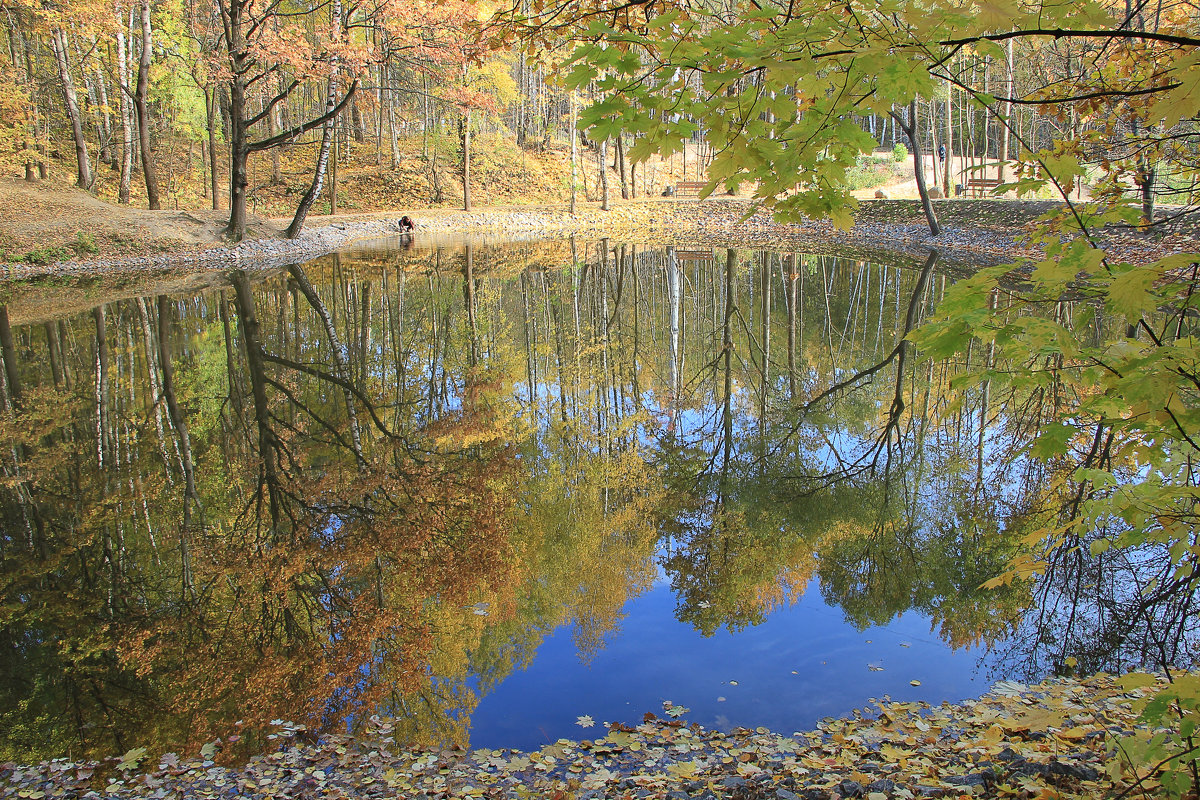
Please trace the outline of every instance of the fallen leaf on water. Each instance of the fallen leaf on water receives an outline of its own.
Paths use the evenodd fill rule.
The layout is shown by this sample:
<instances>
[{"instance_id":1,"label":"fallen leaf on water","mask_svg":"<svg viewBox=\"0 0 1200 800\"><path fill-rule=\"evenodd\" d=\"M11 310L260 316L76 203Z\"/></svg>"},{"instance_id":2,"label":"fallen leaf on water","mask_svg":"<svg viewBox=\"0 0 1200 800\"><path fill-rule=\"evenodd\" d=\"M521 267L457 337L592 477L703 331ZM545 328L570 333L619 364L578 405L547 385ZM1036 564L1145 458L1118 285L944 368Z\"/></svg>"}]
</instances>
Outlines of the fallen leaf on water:
<instances>
[{"instance_id":1,"label":"fallen leaf on water","mask_svg":"<svg viewBox=\"0 0 1200 800\"><path fill-rule=\"evenodd\" d=\"M594 719L589 715L581 715L578 716L575 724L585 728L592 727L595 725Z\"/></svg>"},{"instance_id":2,"label":"fallen leaf on water","mask_svg":"<svg viewBox=\"0 0 1200 800\"><path fill-rule=\"evenodd\" d=\"M910 685L915 686L919 686L921 685L921 681L915 679L910 681Z\"/></svg>"}]
</instances>

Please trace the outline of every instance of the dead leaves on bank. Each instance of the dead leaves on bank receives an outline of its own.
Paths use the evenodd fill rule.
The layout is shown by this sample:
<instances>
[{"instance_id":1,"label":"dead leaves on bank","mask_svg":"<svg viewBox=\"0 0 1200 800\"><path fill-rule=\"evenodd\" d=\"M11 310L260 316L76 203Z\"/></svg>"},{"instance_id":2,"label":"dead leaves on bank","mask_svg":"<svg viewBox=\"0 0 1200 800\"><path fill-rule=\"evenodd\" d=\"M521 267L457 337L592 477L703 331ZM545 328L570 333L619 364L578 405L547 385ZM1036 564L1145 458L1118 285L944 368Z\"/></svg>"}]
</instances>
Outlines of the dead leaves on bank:
<instances>
[{"instance_id":1,"label":"dead leaves on bank","mask_svg":"<svg viewBox=\"0 0 1200 800\"><path fill-rule=\"evenodd\" d=\"M156 761L135 750L104 765L56 761L34 766L0 765L0 796L37 799L58 797L133 798L506 798L735 798L739 800L852 797L880 800L919 797L1071 798L1104 796L1119 791L1125 778L1112 743L1137 729L1139 709L1158 686L1133 686L1103 675L1083 680L1055 679L1032 687L1003 681L984 697L957 705L879 702L847 719L825 719L814 732L784 737L762 728L721 733L647 713L641 725L612 724L603 738L577 742L561 740L532 753L485 749L469 752L405 750L391 745L389 724L377 721L361 739L333 735L316 745L300 745L286 724L281 732L288 744L277 752L256 758L239 769L222 768L206 757L186 761L170 753ZM110 773L107 784L96 785L96 774Z\"/></svg>"}]
</instances>

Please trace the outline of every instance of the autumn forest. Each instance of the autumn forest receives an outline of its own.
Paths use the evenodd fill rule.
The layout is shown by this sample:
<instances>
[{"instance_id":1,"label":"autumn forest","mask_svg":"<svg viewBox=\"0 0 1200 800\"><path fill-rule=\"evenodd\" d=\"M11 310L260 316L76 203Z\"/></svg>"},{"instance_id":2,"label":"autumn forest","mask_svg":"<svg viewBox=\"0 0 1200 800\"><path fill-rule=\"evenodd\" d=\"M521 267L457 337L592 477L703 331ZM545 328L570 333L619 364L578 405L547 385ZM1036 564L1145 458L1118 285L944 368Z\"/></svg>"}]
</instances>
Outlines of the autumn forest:
<instances>
[{"instance_id":1,"label":"autumn forest","mask_svg":"<svg viewBox=\"0 0 1200 800\"><path fill-rule=\"evenodd\" d=\"M910 797L931 787L866 774L923 763L909 748L936 748L922 780L986 796L1194 795L1200 785L1200 616L1200 492L1200 15L1190 3L1146 0L711 1L245 0L0 1L7 31L0 63L0 169L11 216L0 228L0 710L0 779L46 797L17 763L119 756L71 781L133 775L148 753L170 752L154 781L197 752L205 768L369 734L430 757L430 770L448 776L451 751L491 764L497 747L559 748L515 761L547 775L580 731L605 722L583 760L638 752L633 735L680 737L810 729L821 753L792 775L839 796ZM688 796L797 797L781 780L749 753L672 765L677 778L726 769ZM150 219L215 226L208 239L141 241L130 259L94 245L98 221L136 209ZM923 722L932 706L982 694L995 681L1000 702L1035 707L1042 730L1005 706L973 738ZM1115 681L1137 723L1108 722L1074 681ZM621 769L595 777L564 766L563 792L616 785ZM813 783L851 747L865 750L846 778ZM877 696L921 709L908 731ZM977 770L967 783L943 783L946 764ZM849 740L847 714L878 732ZM1038 703L1079 693L1067 712Z\"/></svg>"}]
</instances>

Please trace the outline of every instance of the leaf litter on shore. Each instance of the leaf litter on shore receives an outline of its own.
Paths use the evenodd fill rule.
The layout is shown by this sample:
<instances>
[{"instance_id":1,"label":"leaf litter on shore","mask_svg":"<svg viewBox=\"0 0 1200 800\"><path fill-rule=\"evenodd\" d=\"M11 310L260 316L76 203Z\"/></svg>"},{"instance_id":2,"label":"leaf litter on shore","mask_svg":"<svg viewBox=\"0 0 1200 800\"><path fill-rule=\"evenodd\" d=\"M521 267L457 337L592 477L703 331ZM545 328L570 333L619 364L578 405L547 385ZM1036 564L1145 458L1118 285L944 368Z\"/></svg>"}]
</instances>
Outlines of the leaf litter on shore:
<instances>
[{"instance_id":1,"label":"leaf litter on shore","mask_svg":"<svg viewBox=\"0 0 1200 800\"><path fill-rule=\"evenodd\" d=\"M155 760L136 748L103 764L57 760L31 766L0 764L0 797L43 798L302 798L544 798L752 799L965 797L1068 798L1114 794L1127 780L1113 743L1138 729L1138 711L1162 681L1124 681L1103 674L1085 679L1053 679L1031 686L1005 681L983 697L958 704L878 701L844 719L825 718L814 731L785 737L761 728L720 732L647 713L640 725L611 724L605 737L577 742L561 739L532 753L487 748L471 751L406 750L390 744L391 724L376 718L361 737L327 736L314 745L296 741L297 726L282 726L283 747L236 768L217 766L210 758L184 759L171 753ZM107 785L96 779L107 771Z\"/></svg>"}]
</instances>

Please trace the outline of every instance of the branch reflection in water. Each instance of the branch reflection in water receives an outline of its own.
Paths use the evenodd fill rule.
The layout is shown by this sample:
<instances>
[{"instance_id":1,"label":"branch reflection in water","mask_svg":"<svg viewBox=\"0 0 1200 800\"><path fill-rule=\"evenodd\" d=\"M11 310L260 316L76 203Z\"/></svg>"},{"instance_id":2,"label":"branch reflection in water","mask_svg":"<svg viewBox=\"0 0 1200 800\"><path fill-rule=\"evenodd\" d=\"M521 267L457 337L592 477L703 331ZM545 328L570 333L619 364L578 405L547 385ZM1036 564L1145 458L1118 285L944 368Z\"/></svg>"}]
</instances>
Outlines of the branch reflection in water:
<instances>
[{"instance_id":1,"label":"branch reflection in water","mask_svg":"<svg viewBox=\"0 0 1200 800\"><path fill-rule=\"evenodd\" d=\"M1020 584L985 593L978 586L1001 570L1025 522L1045 508L1043 468L1022 455L1040 417L1033 398L957 386L956 377L995 366L989 347L975 347L959 362L924 361L905 337L935 306L948 280L935 253L922 263L786 253L573 241L365 250L266 273L231 272L212 289L187 296L114 299L79 315L51 320L14 300L0 317L4 378L2 681L0 758L119 754L134 745L191 751L220 736L230 757L270 747L271 720L288 720L313 734L359 726L373 713L396 718L396 738L413 744L469 744L476 704L537 659L552 632L569 629L578 661L588 665L641 623L623 616L650 592L670 591L676 619L703 637L747 630L800 599L813 583L854 631L919 612L953 648L1002 643L1033 674L1063 660L1040 637L1063 620L1063 606L1024 616L1035 595ZM638 667L622 664L622 679L636 685ZM1056 571L1055 597L1069 594ZM867 698L847 694L847 710Z\"/></svg>"}]
</instances>

